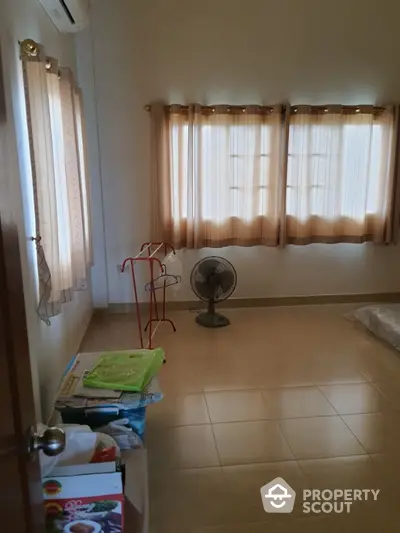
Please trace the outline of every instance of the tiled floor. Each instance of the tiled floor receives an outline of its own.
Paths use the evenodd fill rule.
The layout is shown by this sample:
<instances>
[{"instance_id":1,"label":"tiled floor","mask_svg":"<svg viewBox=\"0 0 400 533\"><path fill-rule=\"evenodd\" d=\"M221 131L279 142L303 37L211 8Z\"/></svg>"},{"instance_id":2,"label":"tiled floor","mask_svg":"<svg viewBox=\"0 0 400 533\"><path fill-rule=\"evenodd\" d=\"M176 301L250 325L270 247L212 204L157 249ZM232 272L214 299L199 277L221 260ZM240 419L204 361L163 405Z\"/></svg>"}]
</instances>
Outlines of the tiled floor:
<instances>
[{"instance_id":1,"label":"tiled floor","mask_svg":"<svg viewBox=\"0 0 400 533\"><path fill-rule=\"evenodd\" d=\"M153 533L198 533L325 532L400 532L398 509L400 497L400 358L397 353L342 316L350 307L342 306L226 310L233 325L217 330L204 329L194 323L194 313L182 312L173 314L179 332L173 334L165 324L158 333L157 341L165 348L168 360L159 377L166 398L148 409L147 445L150 459L151 507L151 525ZM379 488L378 502L355 502L349 514L303 514L302 509L302 489ZM83 345L84 350L97 349L127 348L135 346L132 320L127 316L114 316L94 320ZM266 515L261 504L260 487L278 476L284 478L297 492L295 508L291 515Z\"/></svg>"}]
</instances>

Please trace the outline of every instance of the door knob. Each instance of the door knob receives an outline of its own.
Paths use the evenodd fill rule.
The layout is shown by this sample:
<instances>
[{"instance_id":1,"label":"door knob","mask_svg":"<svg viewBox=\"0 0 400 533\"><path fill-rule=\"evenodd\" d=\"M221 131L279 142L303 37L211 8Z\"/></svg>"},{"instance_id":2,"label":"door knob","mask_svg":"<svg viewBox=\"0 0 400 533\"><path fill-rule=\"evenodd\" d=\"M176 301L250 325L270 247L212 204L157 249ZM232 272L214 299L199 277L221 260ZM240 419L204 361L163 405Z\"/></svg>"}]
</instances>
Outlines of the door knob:
<instances>
[{"instance_id":1,"label":"door knob","mask_svg":"<svg viewBox=\"0 0 400 533\"><path fill-rule=\"evenodd\" d=\"M43 434L39 434L32 429L30 438L29 449L30 453L37 451L42 450L45 455L50 456L54 456L58 455L64 451L66 443L66 438L65 433L62 429L55 427L50 427L44 431Z\"/></svg>"}]
</instances>

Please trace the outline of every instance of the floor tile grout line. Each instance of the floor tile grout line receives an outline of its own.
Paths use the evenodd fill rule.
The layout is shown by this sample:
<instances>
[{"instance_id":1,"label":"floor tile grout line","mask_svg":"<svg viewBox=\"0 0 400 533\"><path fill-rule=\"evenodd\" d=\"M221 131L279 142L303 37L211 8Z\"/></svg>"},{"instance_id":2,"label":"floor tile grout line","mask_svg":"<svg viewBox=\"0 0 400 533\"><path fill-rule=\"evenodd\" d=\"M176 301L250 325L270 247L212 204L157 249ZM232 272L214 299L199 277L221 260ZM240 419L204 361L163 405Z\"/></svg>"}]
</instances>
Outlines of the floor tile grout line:
<instances>
[{"instance_id":1,"label":"floor tile grout line","mask_svg":"<svg viewBox=\"0 0 400 533\"><path fill-rule=\"evenodd\" d=\"M291 446L288 439L284 433L284 432L281 426L281 424L278 420L277 425L278 425L278 429L281 435L289 450L292 455L294 460L297 462L297 459Z\"/></svg>"},{"instance_id":2,"label":"floor tile grout line","mask_svg":"<svg viewBox=\"0 0 400 533\"><path fill-rule=\"evenodd\" d=\"M352 385L366 384L367 383L373 384L376 381L328 381L326 382L314 381L307 384L299 385L291 385L285 384L273 386L242 388L205 389L204 387L197 390L185 391L179 392L176 396L192 395L199 394L232 393L233 392L250 392L272 390L293 389L316 388L323 386Z\"/></svg>"},{"instance_id":3,"label":"floor tile grout line","mask_svg":"<svg viewBox=\"0 0 400 533\"><path fill-rule=\"evenodd\" d=\"M218 422L210 422L215 425L226 424L252 423L257 422L279 422L289 420L309 419L312 418L329 418L339 416L336 412L332 414L316 415L311 415L295 417L290 417L268 418L247 419L243 420L233 420ZM370 414L369 412L365 414ZM357 414L359 413L354 413ZM366 413L361 413L364 414Z\"/></svg>"},{"instance_id":4,"label":"floor tile grout line","mask_svg":"<svg viewBox=\"0 0 400 533\"><path fill-rule=\"evenodd\" d=\"M306 461L303 459L296 459L296 463L301 473L301 474L305 481L309 481L309 476L307 476L300 463L302 461Z\"/></svg>"},{"instance_id":5,"label":"floor tile grout line","mask_svg":"<svg viewBox=\"0 0 400 533\"><path fill-rule=\"evenodd\" d=\"M365 372L360 370L359 372L367 381L367 382L371 383L376 381L373 379L369 379L367 375L366 376Z\"/></svg>"},{"instance_id":6,"label":"floor tile grout line","mask_svg":"<svg viewBox=\"0 0 400 533\"><path fill-rule=\"evenodd\" d=\"M365 454L369 455L369 453L363 445L359 438L356 435L352 430L351 428L346 422L343 417L344 416L349 416L347 415L339 415L341 419L345 425L357 441L360 445L363 450L364 450ZM369 414L368 412L367 414Z\"/></svg>"},{"instance_id":7,"label":"floor tile grout line","mask_svg":"<svg viewBox=\"0 0 400 533\"><path fill-rule=\"evenodd\" d=\"M214 444L216 449L219 462L219 463L222 468L222 460L218 444L213 425L211 418L211 415L206 395L207 394L203 393L204 399L206 406L208 416L210 421L211 429L214 441Z\"/></svg>"},{"instance_id":8,"label":"floor tile grout line","mask_svg":"<svg viewBox=\"0 0 400 533\"><path fill-rule=\"evenodd\" d=\"M350 455L349 454L341 455L323 455L315 457L316 456L297 457L297 459L294 455L292 459L285 459L273 461L256 461L245 463L236 463L222 464L221 467L224 468L244 466L261 465L270 464L289 463L287 462L296 463L310 461L326 460L339 459L359 457L366 457L371 454L365 453L363 454L358 452ZM199 469L204 468L218 468L218 466L210 466L206 467L199 467ZM188 470L195 469L194 468L188 468Z\"/></svg>"},{"instance_id":9,"label":"floor tile grout line","mask_svg":"<svg viewBox=\"0 0 400 533\"><path fill-rule=\"evenodd\" d=\"M347 383L329 383L300 386L287 386L268 388L237 389L202 390L182 391L176 394L174 394L167 390L163 389L164 395L168 394L169 397L175 397L175 398L187 396L202 395L202 394L209 395L229 393L250 393L255 392L278 391L287 390L289 391L297 389L316 389L320 390L321 387L339 386L369 384L375 388L374 383L378 384L379 382L363 382L351 383L345 382ZM377 391L387 399L388 399L378 388Z\"/></svg>"},{"instance_id":10,"label":"floor tile grout line","mask_svg":"<svg viewBox=\"0 0 400 533\"><path fill-rule=\"evenodd\" d=\"M244 463L238 463L222 465L204 466L197 466L182 468L176 468L168 472L173 475L190 472L195 473L205 470L210 470L217 471L221 473L230 469L260 466L270 467L274 465L291 464L295 464L298 468L301 475L302 479L306 481L310 479L303 469L300 463L314 462L336 460L344 460L357 458L362 459L368 459L370 466L373 466L373 460L370 454L353 454L355 455L332 456L325 456L313 458L291 459L271 461ZM372 454L375 455L384 455L382 454Z\"/></svg>"},{"instance_id":11,"label":"floor tile grout line","mask_svg":"<svg viewBox=\"0 0 400 533\"><path fill-rule=\"evenodd\" d=\"M225 465L216 465L204 467L205 466L198 466L183 468L178 468L174 469L174 472L197 471L214 469L216 470L240 467L247 467L264 465L269 466L278 464L293 463L316 461L338 460L370 457L372 455L385 455L380 453L369 454L357 454L349 455L325 456L301 458L302 459L286 459L271 461L260 461L245 463L237 463Z\"/></svg>"},{"instance_id":12,"label":"floor tile grout line","mask_svg":"<svg viewBox=\"0 0 400 533\"><path fill-rule=\"evenodd\" d=\"M395 402L391 400L388 396L381 391L378 387L382 382L383 381L377 381L375 382L371 382L371 384L374 388L384 399L390 406L393 411L398 411L398 408L396 408Z\"/></svg>"},{"instance_id":13,"label":"floor tile grout line","mask_svg":"<svg viewBox=\"0 0 400 533\"><path fill-rule=\"evenodd\" d=\"M335 411L340 417L345 416L351 415L372 414L381 413L384 412L380 409L373 411L363 411L351 412L341 413L335 408L333 404L325 393L321 387L329 387L329 385L321 385L323 386L318 386L318 388L328 401ZM397 411L393 404L375 385L381 382L368 382L368 386L369 385L387 402L391 409L395 412ZM363 383L364 385L367 383Z\"/></svg>"},{"instance_id":14,"label":"floor tile grout line","mask_svg":"<svg viewBox=\"0 0 400 533\"><path fill-rule=\"evenodd\" d=\"M335 409L335 413L331 414L309 415L305 416L291 417L269 418L246 419L242 420L217 421L203 422L198 423L165 425L158 427L160 428L154 431L166 431L174 428L191 427L198 427L212 425L239 424L242 424L262 422L278 422L278 423L291 420L297 420L329 418L341 418L344 416L371 415L383 414L387 411L361 411L345 413L338 413Z\"/></svg>"},{"instance_id":15,"label":"floor tile grout line","mask_svg":"<svg viewBox=\"0 0 400 533\"><path fill-rule=\"evenodd\" d=\"M326 385L321 385L321 386L317 386L318 390L321 392L328 402L332 407L339 417L341 416L335 407L324 392L321 388L322 387Z\"/></svg>"},{"instance_id":16,"label":"floor tile grout line","mask_svg":"<svg viewBox=\"0 0 400 533\"><path fill-rule=\"evenodd\" d=\"M335 417L336 418L340 418L341 420L349 430L356 440L360 445L365 454L361 454L364 455L369 453L367 451L359 440L343 419L341 415L337 414L338 415L328 415L329 418ZM296 455L292 452L296 460L297 461L302 460L306 460L296 457ZM298 420L296 419L284 419L287 420ZM352 454L355 455L361 455L359 454ZM310 417L310 418L314 418L314 417ZM290 446L288 442L289 448ZM342 456L338 456L336 457L340 457ZM315 417L315 418L319 418L317 417ZM323 417L326 418L328 417Z\"/></svg>"}]
</instances>

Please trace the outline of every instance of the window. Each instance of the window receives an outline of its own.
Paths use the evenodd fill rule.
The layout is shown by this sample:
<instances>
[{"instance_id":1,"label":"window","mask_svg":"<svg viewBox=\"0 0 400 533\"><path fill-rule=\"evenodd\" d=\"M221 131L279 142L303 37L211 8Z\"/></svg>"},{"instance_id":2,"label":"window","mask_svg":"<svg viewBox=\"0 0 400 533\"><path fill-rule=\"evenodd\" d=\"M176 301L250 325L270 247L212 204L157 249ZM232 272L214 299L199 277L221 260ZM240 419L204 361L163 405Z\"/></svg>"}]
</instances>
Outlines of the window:
<instances>
[{"instance_id":1,"label":"window","mask_svg":"<svg viewBox=\"0 0 400 533\"><path fill-rule=\"evenodd\" d=\"M234 217L250 222L254 217L263 215L268 209L269 184L272 173L270 167L273 126L267 123L261 123L259 127L243 124L214 125L212 120L207 120L199 129L201 152L198 156L203 180L199 205L199 213L202 220L219 223L223 223ZM178 119L177 124L172 124L172 144L171 151L173 155L172 164L173 218L178 221L181 216L188 218L188 180L180 188L180 173L188 174L187 150L183 147L188 146L188 124L181 125ZM252 191L249 195L249 182L256 196L256 205L253 204ZM220 177L220 184L216 178L216 171ZM183 201L180 207L180 197Z\"/></svg>"},{"instance_id":2,"label":"window","mask_svg":"<svg viewBox=\"0 0 400 533\"><path fill-rule=\"evenodd\" d=\"M360 242L366 240L382 240L390 205L392 145L393 141L393 113L389 110L358 108L351 112L338 108L319 108L299 107L291 114L289 136L286 209L287 217L287 233L289 242Z\"/></svg>"},{"instance_id":3,"label":"window","mask_svg":"<svg viewBox=\"0 0 400 533\"><path fill-rule=\"evenodd\" d=\"M170 242L178 247L190 247L263 244L272 245L291 243L295 244L374 241L389 242L394 239L394 200L396 187L394 165L395 114L393 108L331 106L327 107L297 106L283 111L283 107L169 106L151 105L152 118L153 182L154 186L153 237Z\"/></svg>"},{"instance_id":4,"label":"window","mask_svg":"<svg viewBox=\"0 0 400 533\"><path fill-rule=\"evenodd\" d=\"M165 129L166 137L161 134L158 140L158 149L168 153L169 167L164 174L159 176L162 181L160 185L165 194L169 211L162 225L171 228L174 242L186 243L192 241L194 246L217 246L240 243L247 245L258 244L275 244L278 240L279 216L279 171L281 155L281 108L240 108L220 106L203 110L195 108L188 110L175 105L168 115ZM161 140L163 136L167 146L163 147Z\"/></svg>"},{"instance_id":5,"label":"window","mask_svg":"<svg viewBox=\"0 0 400 533\"><path fill-rule=\"evenodd\" d=\"M24 41L21 45L21 57L23 61L28 125L30 143L36 227L37 234L35 238L38 253L39 297L38 314L45 321L61 312L61 304L71 299L71 291L85 289L87 285L87 269L91 260L89 209L84 130L79 92L75 85L72 73L68 68L59 68L56 60L46 57L41 47L32 41Z\"/></svg>"}]
</instances>

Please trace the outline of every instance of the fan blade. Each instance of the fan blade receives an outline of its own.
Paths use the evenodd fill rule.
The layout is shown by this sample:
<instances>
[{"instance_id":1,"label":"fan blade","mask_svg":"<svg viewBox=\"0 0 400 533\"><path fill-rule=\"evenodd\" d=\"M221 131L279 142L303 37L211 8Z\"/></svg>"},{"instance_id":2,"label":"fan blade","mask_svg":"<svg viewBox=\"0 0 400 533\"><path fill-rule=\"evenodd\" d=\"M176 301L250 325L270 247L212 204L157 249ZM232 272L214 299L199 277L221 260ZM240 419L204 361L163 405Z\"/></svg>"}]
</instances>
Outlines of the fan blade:
<instances>
[{"instance_id":1,"label":"fan blade","mask_svg":"<svg viewBox=\"0 0 400 533\"><path fill-rule=\"evenodd\" d=\"M215 292L214 299L215 301L219 301L219 300L223 299L223 293L224 295L221 285L218 285Z\"/></svg>"},{"instance_id":2,"label":"fan blade","mask_svg":"<svg viewBox=\"0 0 400 533\"><path fill-rule=\"evenodd\" d=\"M210 300L215 298L216 288L215 286L211 285L210 286L207 282L201 281L197 281L196 279L195 284L195 286L198 294L203 298L206 300Z\"/></svg>"},{"instance_id":3,"label":"fan blade","mask_svg":"<svg viewBox=\"0 0 400 533\"><path fill-rule=\"evenodd\" d=\"M198 268L198 273L203 276L207 279L210 275L214 274L220 264L220 262L211 258L210 259L206 259L205 261L199 263Z\"/></svg>"},{"instance_id":4,"label":"fan blade","mask_svg":"<svg viewBox=\"0 0 400 533\"><path fill-rule=\"evenodd\" d=\"M212 301L221 301L228 297L234 290L236 283L236 273L233 267L229 261L221 257L212 256L201 260L195 265L192 271L190 280L192 288L195 293L200 299Z\"/></svg>"},{"instance_id":5,"label":"fan blade","mask_svg":"<svg viewBox=\"0 0 400 533\"><path fill-rule=\"evenodd\" d=\"M218 288L217 295L218 293L218 298L220 298L224 295L229 292L233 285L235 281L235 277L233 272L229 270L225 270L225 271L218 274Z\"/></svg>"}]
</instances>

